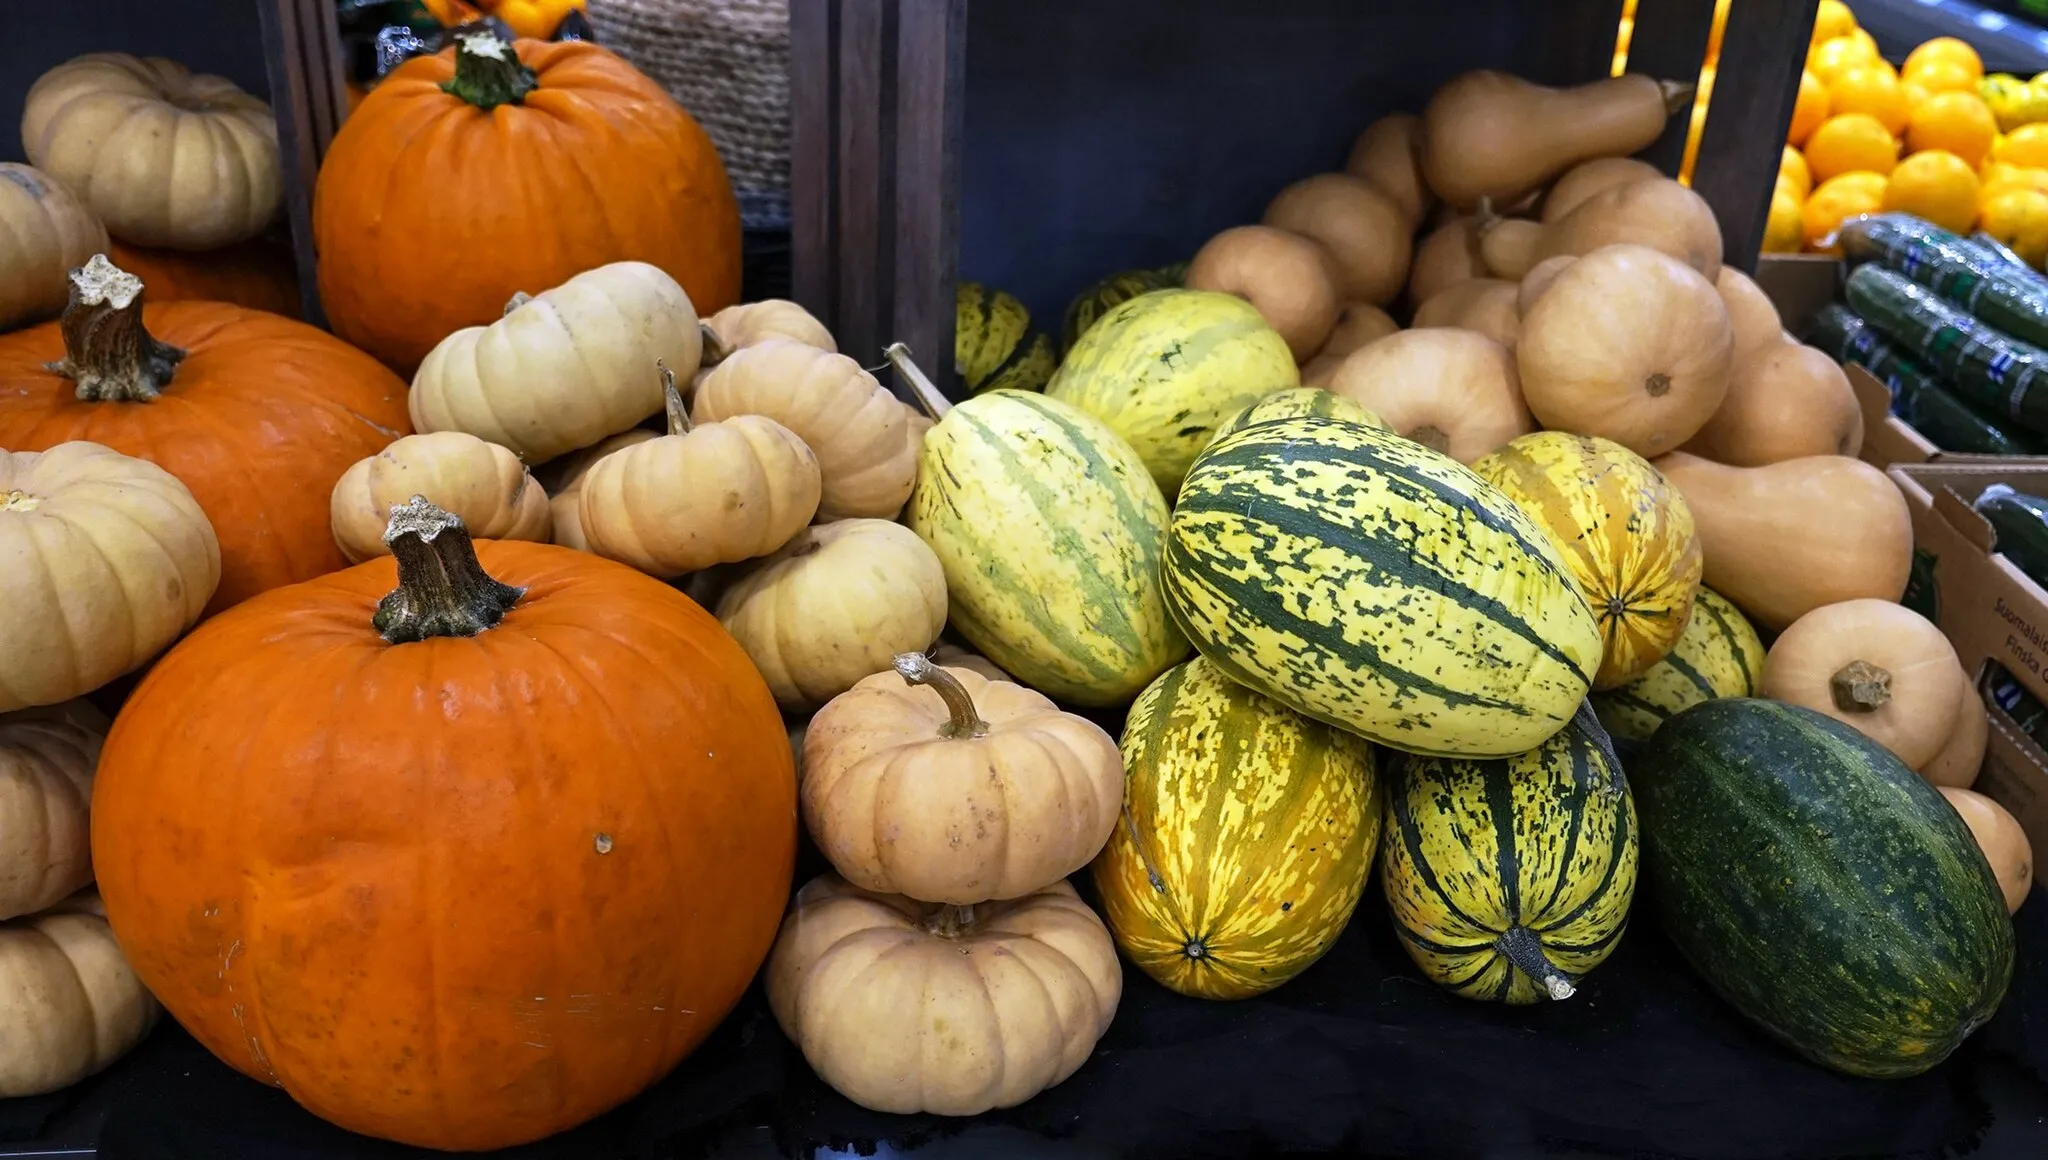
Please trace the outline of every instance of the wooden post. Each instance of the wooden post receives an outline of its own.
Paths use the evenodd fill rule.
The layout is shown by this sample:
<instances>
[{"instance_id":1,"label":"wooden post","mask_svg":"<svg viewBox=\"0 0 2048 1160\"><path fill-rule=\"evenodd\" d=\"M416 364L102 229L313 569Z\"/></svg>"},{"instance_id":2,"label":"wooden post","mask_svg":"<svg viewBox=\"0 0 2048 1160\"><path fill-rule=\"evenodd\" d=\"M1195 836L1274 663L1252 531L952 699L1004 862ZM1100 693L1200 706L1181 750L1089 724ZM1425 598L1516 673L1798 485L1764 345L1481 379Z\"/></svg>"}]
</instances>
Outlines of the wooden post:
<instances>
[{"instance_id":1,"label":"wooden post","mask_svg":"<svg viewBox=\"0 0 2048 1160\"><path fill-rule=\"evenodd\" d=\"M1714 210L1723 231L1725 262L1754 273L1765 228L1786 132L1794 107L1818 0L1743 0L1732 4L1723 37L1719 68L1691 184Z\"/></svg>"},{"instance_id":2,"label":"wooden post","mask_svg":"<svg viewBox=\"0 0 2048 1160\"><path fill-rule=\"evenodd\" d=\"M1693 82L1700 71L1709 37L1715 0L1639 0L1627 66L1628 71L1666 80ZM1639 155L1673 178L1679 173L1689 128L1689 110L1673 113L1658 141ZM1745 0L1731 9L1770 0Z\"/></svg>"},{"instance_id":3,"label":"wooden post","mask_svg":"<svg viewBox=\"0 0 2048 1160\"><path fill-rule=\"evenodd\" d=\"M336 8L324 0L262 0L258 7L273 112L277 117L283 169L284 201L299 276L303 313L308 322L325 326L318 296L311 219L312 196L320 161L346 113L347 105Z\"/></svg>"}]
</instances>

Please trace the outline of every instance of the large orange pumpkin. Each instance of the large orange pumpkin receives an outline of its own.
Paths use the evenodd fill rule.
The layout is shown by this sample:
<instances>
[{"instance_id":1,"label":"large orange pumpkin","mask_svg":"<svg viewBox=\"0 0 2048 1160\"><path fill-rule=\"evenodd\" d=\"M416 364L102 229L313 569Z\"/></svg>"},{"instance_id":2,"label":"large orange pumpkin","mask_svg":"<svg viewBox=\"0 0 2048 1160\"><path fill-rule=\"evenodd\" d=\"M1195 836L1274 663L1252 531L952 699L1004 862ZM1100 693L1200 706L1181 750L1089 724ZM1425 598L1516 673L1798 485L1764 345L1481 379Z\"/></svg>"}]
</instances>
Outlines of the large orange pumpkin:
<instances>
[{"instance_id":1,"label":"large orange pumpkin","mask_svg":"<svg viewBox=\"0 0 2048 1160\"><path fill-rule=\"evenodd\" d=\"M300 290L291 252L279 245L261 238L202 253L133 246L114 238L107 255L119 267L141 278L153 303L196 299L224 302L294 318L302 317Z\"/></svg>"},{"instance_id":2,"label":"large orange pumpkin","mask_svg":"<svg viewBox=\"0 0 2048 1160\"><path fill-rule=\"evenodd\" d=\"M0 449L37 452L70 440L91 441L158 464L186 485L214 525L221 547L222 573L208 615L264 590L343 568L347 563L330 534L328 497L345 469L411 431L404 382L368 356L306 324L224 303L189 301L145 305L139 281L98 257L72 274L72 302L59 321L0 337Z\"/></svg>"},{"instance_id":3,"label":"large orange pumpkin","mask_svg":"<svg viewBox=\"0 0 2048 1160\"><path fill-rule=\"evenodd\" d=\"M798 821L793 757L772 695L735 640L684 594L624 566L554 545L469 540L459 520L417 500L394 509L394 555L263 596L205 623L161 660L125 705L101 755L93 805L93 859L109 918L135 973L194 1036L235 1069L281 1087L308 1110L354 1131L444 1150L496 1149L561 1131L626 1100L674 1067L738 1000L771 946L790 886Z\"/></svg>"},{"instance_id":4,"label":"large orange pumpkin","mask_svg":"<svg viewBox=\"0 0 2048 1160\"><path fill-rule=\"evenodd\" d=\"M334 332L408 374L441 339L463 327L495 321L516 292L538 293L589 269L620 260L647 261L676 278L703 317L737 301L740 288L740 225L735 197L716 149L701 127L658 86L614 54L590 42L503 41L482 32L437 55L413 58L381 81L346 120L322 163L312 209L321 299Z\"/></svg>"}]
</instances>

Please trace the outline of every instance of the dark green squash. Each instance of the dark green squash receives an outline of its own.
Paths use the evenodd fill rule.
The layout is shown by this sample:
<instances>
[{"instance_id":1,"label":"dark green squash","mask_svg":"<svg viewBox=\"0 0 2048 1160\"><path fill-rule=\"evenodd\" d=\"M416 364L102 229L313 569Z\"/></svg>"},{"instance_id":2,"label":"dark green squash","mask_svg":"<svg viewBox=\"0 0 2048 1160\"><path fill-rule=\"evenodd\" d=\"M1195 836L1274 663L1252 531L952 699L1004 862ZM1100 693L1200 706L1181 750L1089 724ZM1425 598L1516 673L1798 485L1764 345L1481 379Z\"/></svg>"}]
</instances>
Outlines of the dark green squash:
<instances>
[{"instance_id":1,"label":"dark green squash","mask_svg":"<svg viewBox=\"0 0 2048 1160\"><path fill-rule=\"evenodd\" d=\"M1806 708L1758 699L1738 698L1702 702L1665 721L1630 768L1644 836L1644 871L1665 929L1686 958L1719 994L1773 1035L1813 1061L1857 1076L1892 1077L1919 1074L1941 1062L1996 1009L2013 972L2014 935L1997 882L1965 823L1929 784L1864 735Z\"/></svg>"}]
</instances>

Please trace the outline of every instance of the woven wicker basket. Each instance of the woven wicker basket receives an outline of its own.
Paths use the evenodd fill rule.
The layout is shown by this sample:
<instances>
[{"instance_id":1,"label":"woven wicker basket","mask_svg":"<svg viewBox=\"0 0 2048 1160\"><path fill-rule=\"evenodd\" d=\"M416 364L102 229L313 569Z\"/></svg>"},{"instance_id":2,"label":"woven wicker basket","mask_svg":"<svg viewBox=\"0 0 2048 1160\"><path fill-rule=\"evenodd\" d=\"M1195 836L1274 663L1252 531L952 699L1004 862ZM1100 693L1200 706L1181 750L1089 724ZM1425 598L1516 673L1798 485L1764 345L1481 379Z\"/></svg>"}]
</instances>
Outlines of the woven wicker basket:
<instances>
[{"instance_id":1,"label":"woven wicker basket","mask_svg":"<svg viewBox=\"0 0 2048 1160\"><path fill-rule=\"evenodd\" d=\"M588 14L599 42L619 53L663 87L702 124L720 151L739 200L743 221L749 229L785 229L789 220L790 121L788 73L789 47L788 0L588 0Z\"/></svg>"}]
</instances>

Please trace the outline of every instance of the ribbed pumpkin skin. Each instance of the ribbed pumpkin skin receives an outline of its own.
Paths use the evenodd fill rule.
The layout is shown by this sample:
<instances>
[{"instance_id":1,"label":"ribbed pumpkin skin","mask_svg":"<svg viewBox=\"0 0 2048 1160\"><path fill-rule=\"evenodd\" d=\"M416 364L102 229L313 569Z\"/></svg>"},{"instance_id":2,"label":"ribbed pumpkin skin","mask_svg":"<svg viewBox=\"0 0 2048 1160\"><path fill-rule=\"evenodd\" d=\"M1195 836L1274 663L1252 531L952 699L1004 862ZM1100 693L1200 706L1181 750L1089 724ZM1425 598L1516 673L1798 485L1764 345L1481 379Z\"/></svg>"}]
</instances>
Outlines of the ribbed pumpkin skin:
<instances>
[{"instance_id":1,"label":"ribbed pumpkin skin","mask_svg":"<svg viewBox=\"0 0 2048 1160\"><path fill-rule=\"evenodd\" d=\"M1518 927L1539 944L1547 961L1574 982L1609 956L1625 929L1637 875L1638 834L1631 794L1598 729L1582 716L1540 747L1511 759L1484 761L1413 759L1404 762L1389 787L1388 837L1381 855L1382 882L1398 933L1411 957L1430 979L1464 997L1532 1004L1547 995L1546 987L1513 964L1502 947L1503 935Z\"/></svg>"},{"instance_id":2,"label":"ribbed pumpkin skin","mask_svg":"<svg viewBox=\"0 0 2048 1160\"><path fill-rule=\"evenodd\" d=\"M1380 804L1372 752L1363 740L1306 719L1231 680L1199 656L1162 674L1132 705L1122 739L1128 817L1093 864L1092 872L1109 927L1122 951L1147 974L1177 993L1208 999L1239 999L1278 987L1320 958L1346 926L1370 874L1380 828Z\"/></svg>"},{"instance_id":3,"label":"ribbed pumpkin skin","mask_svg":"<svg viewBox=\"0 0 2048 1160\"><path fill-rule=\"evenodd\" d=\"M1647 843L1644 868L1670 937L1695 969L1723 998L1793 1049L1816 1062L1854 1075L1892 1077L1919 1074L1938 1064L1995 1011L2013 974L2014 937L1999 885L1965 823L1933 787L1875 742L1811 709L1743 697L1708 701L1667 720L1643 750L1638 792Z\"/></svg>"},{"instance_id":4,"label":"ribbed pumpkin skin","mask_svg":"<svg viewBox=\"0 0 2048 1160\"><path fill-rule=\"evenodd\" d=\"M1196 647L1232 677L1300 712L1396 749L1431 755L1498 757L1524 753L1556 733L1577 711L1601 656L1599 630L1555 546L1516 504L1459 463L1384 430L1329 419L1295 418L1252 426L1218 440L1195 462L1172 514L1164 582L1167 604Z\"/></svg>"},{"instance_id":5,"label":"ribbed pumpkin skin","mask_svg":"<svg viewBox=\"0 0 2048 1160\"><path fill-rule=\"evenodd\" d=\"M1703 557L1691 514L1682 496L1646 460L1611 440L1545 430L1519 437L1471 465L1476 473L1506 493L1554 537L1599 624L1603 642L1602 660L1593 688L1611 689L1638 677L1670 652L1683 633L1703 571Z\"/></svg>"},{"instance_id":6,"label":"ribbed pumpkin skin","mask_svg":"<svg viewBox=\"0 0 2048 1160\"><path fill-rule=\"evenodd\" d=\"M924 436L917 480L904 520L937 553L946 574L951 624L988 658L1026 684L1068 704L1122 704L1190 650L1171 620L1160 592L1161 554L1169 512L1166 503L1132 449L1098 420L1040 394L1005 390L982 394L955 407Z\"/></svg>"},{"instance_id":7,"label":"ribbed pumpkin skin","mask_svg":"<svg viewBox=\"0 0 2048 1160\"><path fill-rule=\"evenodd\" d=\"M969 390L976 393L998 389L1041 391L1053 374L1058 361L1050 337L1032 329L1029 311L1012 295L974 283L960 283L956 291L955 370Z\"/></svg>"},{"instance_id":8,"label":"ribbed pumpkin skin","mask_svg":"<svg viewBox=\"0 0 2048 1160\"><path fill-rule=\"evenodd\" d=\"M1273 391L1300 385L1299 371L1285 342L1247 301L1228 294L1189 290L1163 290L1139 296L1111 309L1077 341L1046 388L1046 394L1098 417L1132 444L1169 500L1175 495L1192 461L1228 419Z\"/></svg>"},{"instance_id":9,"label":"ribbed pumpkin skin","mask_svg":"<svg viewBox=\"0 0 2048 1160\"><path fill-rule=\"evenodd\" d=\"M1297 417L1318 417L1384 428L1384 424L1376 414L1348 397L1318 387L1295 387L1275 391L1251 405L1226 422L1218 431L1217 438L1258 423Z\"/></svg>"},{"instance_id":10,"label":"ribbed pumpkin skin","mask_svg":"<svg viewBox=\"0 0 2048 1160\"><path fill-rule=\"evenodd\" d=\"M1617 689L1595 693L1592 698L1600 720L1613 736L1639 742L1647 740L1663 721L1694 704L1712 699L1755 696L1766 650L1754 628L1732 603L1704 586L1699 589L1684 631L1670 653L1640 677Z\"/></svg>"}]
</instances>

